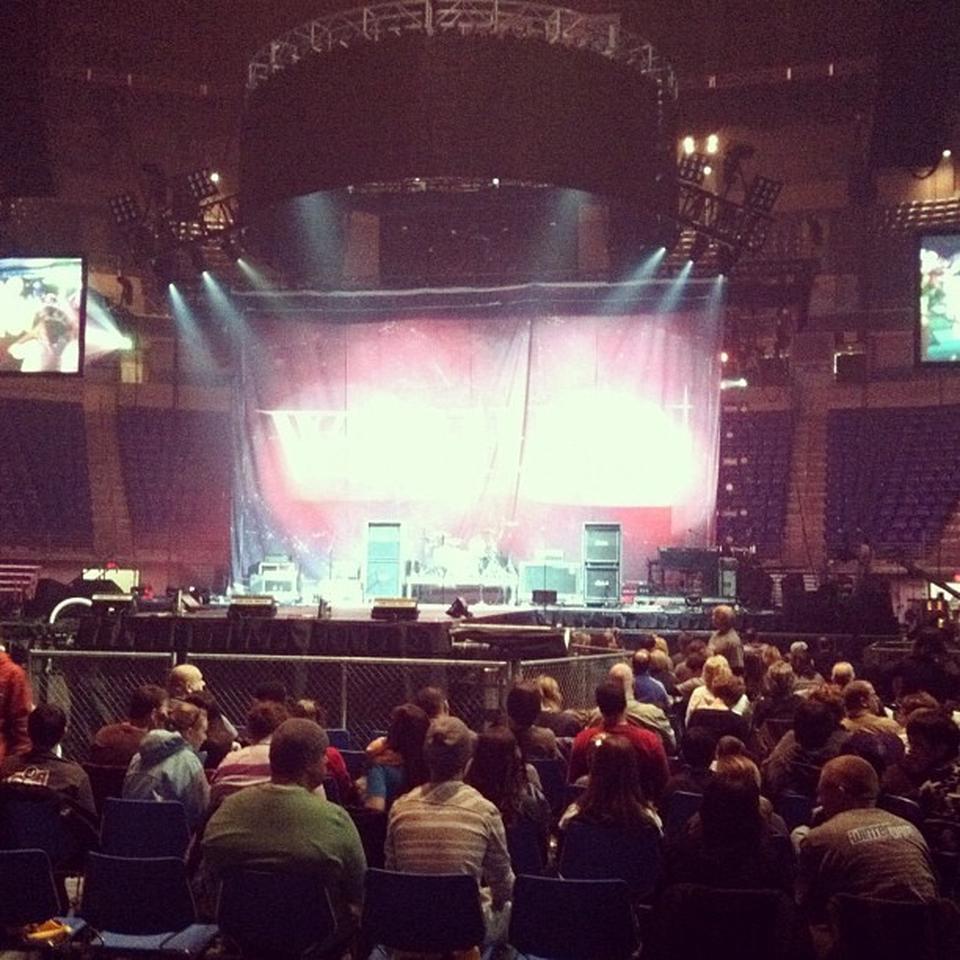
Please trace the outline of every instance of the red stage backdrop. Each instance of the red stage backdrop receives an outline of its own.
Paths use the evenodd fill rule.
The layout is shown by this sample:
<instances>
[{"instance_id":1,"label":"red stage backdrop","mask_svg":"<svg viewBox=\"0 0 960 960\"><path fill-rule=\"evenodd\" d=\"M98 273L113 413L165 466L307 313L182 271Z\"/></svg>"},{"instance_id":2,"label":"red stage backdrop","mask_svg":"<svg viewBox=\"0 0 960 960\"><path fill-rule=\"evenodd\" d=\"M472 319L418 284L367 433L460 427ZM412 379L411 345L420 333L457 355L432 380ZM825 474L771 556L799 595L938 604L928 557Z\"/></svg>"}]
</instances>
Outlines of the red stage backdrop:
<instances>
[{"instance_id":1,"label":"red stage backdrop","mask_svg":"<svg viewBox=\"0 0 960 960\"><path fill-rule=\"evenodd\" d=\"M718 325L702 310L665 315L597 316L510 316L401 318L354 323L276 322L245 345L237 406L237 487L234 506L234 577L243 580L266 555L288 554L308 581L366 579L369 523L398 523L401 577L423 584L510 580L522 564L544 560L581 564L584 522L613 522L622 525L623 578L646 579L646 561L661 545L705 545L711 533L717 468L719 395Z\"/></svg>"}]
</instances>

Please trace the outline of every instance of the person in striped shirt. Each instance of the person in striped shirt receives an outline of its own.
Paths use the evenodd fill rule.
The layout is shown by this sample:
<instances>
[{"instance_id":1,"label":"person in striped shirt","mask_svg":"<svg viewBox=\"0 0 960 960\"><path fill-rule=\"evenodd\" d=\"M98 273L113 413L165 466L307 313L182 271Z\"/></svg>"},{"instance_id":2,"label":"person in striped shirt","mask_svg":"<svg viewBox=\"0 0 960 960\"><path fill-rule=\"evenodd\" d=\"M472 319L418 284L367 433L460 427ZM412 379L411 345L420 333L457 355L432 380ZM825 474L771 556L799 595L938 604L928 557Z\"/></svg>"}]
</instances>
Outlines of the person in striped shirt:
<instances>
[{"instance_id":1,"label":"person in striped shirt","mask_svg":"<svg viewBox=\"0 0 960 960\"><path fill-rule=\"evenodd\" d=\"M500 942L505 938L514 878L510 863L503 821L496 806L462 781L474 749L475 735L457 718L446 716L431 720L424 743L424 756L429 772L429 781L397 799L390 811L385 849L385 866L389 869L413 873L465 873L476 878L480 886L489 943Z\"/></svg>"}]
</instances>

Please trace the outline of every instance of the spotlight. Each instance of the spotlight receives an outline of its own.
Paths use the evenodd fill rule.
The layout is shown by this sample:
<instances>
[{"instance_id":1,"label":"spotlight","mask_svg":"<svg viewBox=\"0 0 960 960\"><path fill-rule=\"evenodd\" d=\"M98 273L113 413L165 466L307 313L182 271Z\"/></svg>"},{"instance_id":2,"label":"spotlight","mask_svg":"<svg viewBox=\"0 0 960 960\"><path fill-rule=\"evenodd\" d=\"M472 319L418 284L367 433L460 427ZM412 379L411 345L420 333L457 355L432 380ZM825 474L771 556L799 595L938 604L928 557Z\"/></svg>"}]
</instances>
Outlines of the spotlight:
<instances>
[{"instance_id":1,"label":"spotlight","mask_svg":"<svg viewBox=\"0 0 960 960\"><path fill-rule=\"evenodd\" d=\"M108 203L116 224L120 226L127 226L138 222L141 218L141 211L137 200L129 193L123 193L110 198Z\"/></svg>"},{"instance_id":2,"label":"spotlight","mask_svg":"<svg viewBox=\"0 0 960 960\"><path fill-rule=\"evenodd\" d=\"M696 142L693 136L687 134L682 141L682 145L683 153L688 156L694 154L696 150Z\"/></svg>"},{"instance_id":3,"label":"spotlight","mask_svg":"<svg viewBox=\"0 0 960 960\"><path fill-rule=\"evenodd\" d=\"M723 364L727 364L730 358L728 352L724 350L720 354L720 362Z\"/></svg>"},{"instance_id":4,"label":"spotlight","mask_svg":"<svg viewBox=\"0 0 960 960\"><path fill-rule=\"evenodd\" d=\"M713 174L713 169L711 165L707 164L703 167L703 172L705 176L709 176Z\"/></svg>"},{"instance_id":5,"label":"spotlight","mask_svg":"<svg viewBox=\"0 0 960 960\"><path fill-rule=\"evenodd\" d=\"M681 157L678 167L677 175L680 180L688 183L701 184L704 178L704 169L706 165L706 159L703 154L695 153L690 153Z\"/></svg>"},{"instance_id":6,"label":"spotlight","mask_svg":"<svg viewBox=\"0 0 960 960\"><path fill-rule=\"evenodd\" d=\"M943 159L950 159L952 156L952 150L949 148L945 148L941 155Z\"/></svg>"},{"instance_id":7,"label":"spotlight","mask_svg":"<svg viewBox=\"0 0 960 960\"><path fill-rule=\"evenodd\" d=\"M192 197L198 202L217 195L219 191L217 186L220 178L218 173L209 171L206 167L186 174L186 185Z\"/></svg>"},{"instance_id":8,"label":"spotlight","mask_svg":"<svg viewBox=\"0 0 960 960\"><path fill-rule=\"evenodd\" d=\"M706 146L706 154L713 155L717 153L719 149L719 138L716 133L712 133L707 137Z\"/></svg>"}]
</instances>

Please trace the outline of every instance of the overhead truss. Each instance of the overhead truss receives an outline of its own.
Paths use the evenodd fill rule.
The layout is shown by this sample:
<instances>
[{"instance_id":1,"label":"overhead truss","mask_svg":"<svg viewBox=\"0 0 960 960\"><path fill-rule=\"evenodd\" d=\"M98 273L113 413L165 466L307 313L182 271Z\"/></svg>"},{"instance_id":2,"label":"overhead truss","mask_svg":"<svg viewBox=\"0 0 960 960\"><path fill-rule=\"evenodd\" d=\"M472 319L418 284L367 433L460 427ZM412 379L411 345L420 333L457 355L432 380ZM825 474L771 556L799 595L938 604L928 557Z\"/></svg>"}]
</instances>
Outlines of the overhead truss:
<instances>
[{"instance_id":1,"label":"overhead truss","mask_svg":"<svg viewBox=\"0 0 960 960\"><path fill-rule=\"evenodd\" d=\"M409 33L454 33L464 36L508 37L534 40L592 52L635 69L657 81L661 108L677 99L677 81L670 65L647 40L622 28L618 14L589 14L566 8L520 0L400 0L363 6L318 17L269 42L257 52L248 67L248 90L252 90L275 74L312 54L323 54L364 42L376 42Z\"/></svg>"}]
</instances>

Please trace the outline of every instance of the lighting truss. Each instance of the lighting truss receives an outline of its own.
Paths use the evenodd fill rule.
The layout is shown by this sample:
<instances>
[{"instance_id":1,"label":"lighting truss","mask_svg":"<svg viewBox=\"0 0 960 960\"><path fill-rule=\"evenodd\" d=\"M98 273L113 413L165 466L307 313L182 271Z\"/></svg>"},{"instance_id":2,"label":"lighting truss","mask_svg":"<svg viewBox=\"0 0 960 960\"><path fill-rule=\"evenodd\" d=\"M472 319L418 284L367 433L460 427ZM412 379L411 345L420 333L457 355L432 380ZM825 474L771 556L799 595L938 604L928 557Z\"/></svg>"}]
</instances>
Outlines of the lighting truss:
<instances>
[{"instance_id":1,"label":"lighting truss","mask_svg":"<svg viewBox=\"0 0 960 960\"><path fill-rule=\"evenodd\" d=\"M680 180L686 183L703 184L708 159L705 155L698 152L689 153L682 155L677 168L677 175Z\"/></svg>"},{"instance_id":2,"label":"lighting truss","mask_svg":"<svg viewBox=\"0 0 960 960\"><path fill-rule=\"evenodd\" d=\"M757 174L753 179L746 193L744 205L752 210L767 213L771 212L783 187L783 182L771 179Z\"/></svg>"},{"instance_id":3,"label":"lighting truss","mask_svg":"<svg viewBox=\"0 0 960 960\"><path fill-rule=\"evenodd\" d=\"M623 28L618 14L589 14L553 5L522 0L395 0L336 12L306 22L261 48L249 64L247 87L251 91L277 73L312 54L326 54L337 49L411 33L432 36L441 32L463 36L510 37L535 40L592 52L621 63L651 77L657 84L662 124L665 104L677 100L678 86L672 68L649 41Z\"/></svg>"},{"instance_id":4,"label":"lighting truss","mask_svg":"<svg viewBox=\"0 0 960 960\"><path fill-rule=\"evenodd\" d=\"M218 187L211 177L211 172L207 167L186 173L185 178L188 191L198 203L215 196L219 193Z\"/></svg>"}]
</instances>

